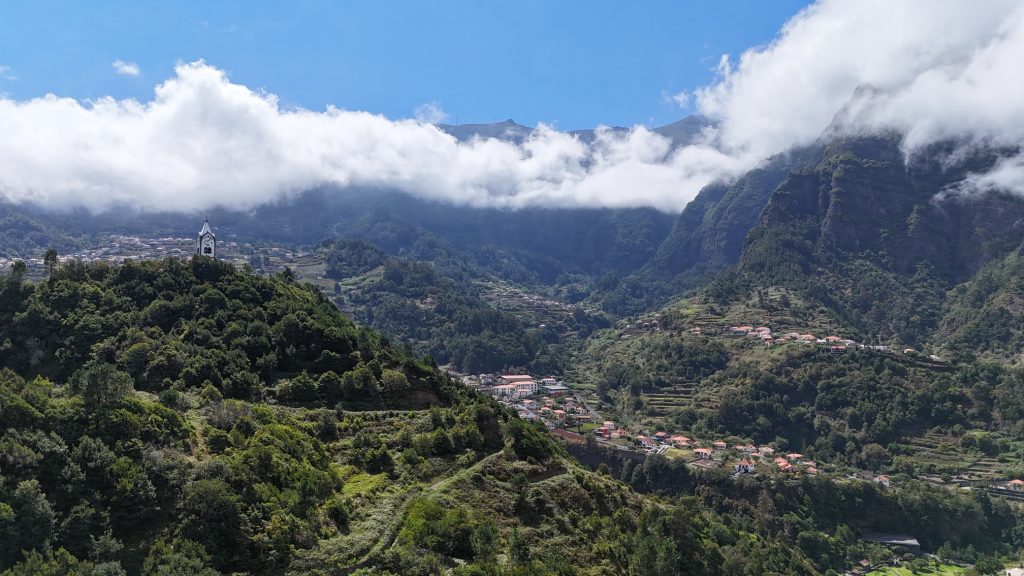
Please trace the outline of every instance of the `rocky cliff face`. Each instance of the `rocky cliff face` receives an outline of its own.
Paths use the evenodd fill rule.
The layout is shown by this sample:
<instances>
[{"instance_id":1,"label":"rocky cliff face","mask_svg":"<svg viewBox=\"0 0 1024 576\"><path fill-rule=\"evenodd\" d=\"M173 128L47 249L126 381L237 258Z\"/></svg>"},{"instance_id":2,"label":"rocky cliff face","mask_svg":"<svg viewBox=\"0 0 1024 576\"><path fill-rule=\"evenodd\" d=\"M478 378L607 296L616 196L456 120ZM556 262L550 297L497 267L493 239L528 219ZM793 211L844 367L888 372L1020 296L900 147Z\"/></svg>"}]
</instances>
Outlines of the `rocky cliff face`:
<instances>
[{"instance_id":1,"label":"rocky cliff face","mask_svg":"<svg viewBox=\"0 0 1024 576\"><path fill-rule=\"evenodd\" d=\"M953 144L937 146L906 158L895 135L835 138L823 148L820 161L813 167L792 172L778 185L745 241L739 270L756 285L783 285L813 295L868 336L916 344L931 341L940 322L954 304L947 301L948 290L971 281L988 263L1002 260L1019 248L1024 237L1024 201L1012 195L992 193L968 197L950 194L948 190L970 173L988 169L997 159L1000 151L976 150L965 153Z\"/></svg>"}]
</instances>

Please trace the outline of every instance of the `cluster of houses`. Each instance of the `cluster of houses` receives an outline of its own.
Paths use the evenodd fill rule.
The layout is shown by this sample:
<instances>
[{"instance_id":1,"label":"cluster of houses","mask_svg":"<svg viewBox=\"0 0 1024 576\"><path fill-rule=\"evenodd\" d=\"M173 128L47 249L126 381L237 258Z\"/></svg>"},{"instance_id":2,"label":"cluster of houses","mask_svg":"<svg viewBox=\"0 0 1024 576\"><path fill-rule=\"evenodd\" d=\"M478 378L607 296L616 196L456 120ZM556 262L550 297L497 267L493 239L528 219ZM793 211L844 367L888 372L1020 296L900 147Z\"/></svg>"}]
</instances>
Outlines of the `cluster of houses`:
<instances>
[{"instance_id":1,"label":"cluster of houses","mask_svg":"<svg viewBox=\"0 0 1024 576\"><path fill-rule=\"evenodd\" d=\"M844 354L849 346L854 346L858 344L853 340L831 335L821 338L809 333L790 332L783 334L774 334L770 328L762 326L756 327L743 325L730 327L727 332L733 336L755 338L767 346L788 342L793 342L808 345L816 344L828 346L831 353L838 354ZM692 333L700 334L702 329L698 327L691 330Z\"/></svg>"},{"instance_id":2,"label":"cluster of houses","mask_svg":"<svg viewBox=\"0 0 1024 576\"><path fill-rule=\"evenodd\" d=\"M521 417L529 419L539 419L545 423L549 429L581 423L588 423L592 421L592 416L587 408L571 398L543 396L536 399L524 399L519 406Z\"/></svg>"},{"instance_id":3,"label":"cluster of houses","mask_svg":"<svg viewBox=\"0 0 1024 576\"><path fill-rule=\"evenodd\" d=\"M594 419L591 411L571 393L571 389L563 382L553 377L538 378L527 374L482 374L463 378L464 383L492 396L499 401L516 409L521 418L541 421L551 430L573 425L590 423Z\"/></svg>"},{"instance_id":4,"label":"cluster of houses","mask_svg":"<svg viewBox=\"0 0 1024 576\"><path fill-rule=\"evenodd\" d=\"M488 393L498 399L511 400L517 400L541 394L546 394L556 397L563 396L569 393L568 386L552 377L538 378L525 374L498 375L490 374L482 374L474 378L480 392Z\"/></svg>"},{"instance_id":5,"label":"cluster of houses","mask_svg":"<svg viewBox=\"0 0 1024 576\"><path fill-rule=\"evenodd\" d=\"M832 335L824 337L819 337L809 333L789 332L782 334L775 334L769 327L759 326L742 325L729 327L724 330L730 336L755 338L766 346L785 343L797 343L807 345L818 345L827 346L831 354L845 354L849 348L856 348L888 353L900 351L885 345L870 345L860 344L851 339ZM902 353L906 355L923 356L920 352L912 348L903 348ZM706 329L698 326L690 329L690 334L699 335L704 334ZM928 360L935 362L945 362L941 357L934 355L927 355Z\"/></svg>"},{"instance_id":6,"label":"cluster of houses","mask_svg":"<svg viewBox=\"0 0 1024 576\"><path fill-rule=\"evenodd\" d=\"M802 472L808 474L817 474L818 470L815 462L806 459L803 454L795 453L790 453L783 456L776 456L773 461L778 470L785 473L795 473Z\"/></svg>"},{"instance_id":7,"label":"cluster of houses","mask_svg":"<svg viewBox=\"0 0 1024 576\"><path fill-rule=\"evenodd\" d=\"M758 466L770 466L781 472L815 474L819 472L816 463L807 459L801 454L795 453L776 456L775 449L767 445L740 444L730 445L721 439L713 442L695 440L682 435L657 432L651 436L639 435L632 437L633 442L643 451L648 453L661 452L668 448L674 448L691 451L694 457L690 464L698 467L709 468L716 468L728 463L732 463L733 471L738 474L755 474ZM607 421L593 431L596 437L608 441L631 438L628 432L619 428L611 421Z\"/></svg>"}]
</instances>

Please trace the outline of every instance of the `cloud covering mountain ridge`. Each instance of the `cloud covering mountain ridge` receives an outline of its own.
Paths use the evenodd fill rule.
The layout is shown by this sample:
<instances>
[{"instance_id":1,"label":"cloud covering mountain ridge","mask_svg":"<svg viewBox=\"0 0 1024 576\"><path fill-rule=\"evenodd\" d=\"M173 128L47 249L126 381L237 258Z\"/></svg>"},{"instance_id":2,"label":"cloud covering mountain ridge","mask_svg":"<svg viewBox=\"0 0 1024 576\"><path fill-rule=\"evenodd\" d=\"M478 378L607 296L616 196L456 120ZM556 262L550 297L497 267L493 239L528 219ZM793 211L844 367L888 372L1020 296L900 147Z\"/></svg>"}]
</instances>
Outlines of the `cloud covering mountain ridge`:
<instances>
[{"instance_id":1,"label":"cloud covering mountain ridge","mask_svg":"<svg viewBox=\"0 0 1024 576\"><path fill-rule=\"evenodd\" d=\"M855 133L895 130L902 134L907 155L941 139L1013 149L1024 142L1024 76L1019 59L1024 52L1024 4L1007 0L991 0L984 8L950 0L899 2L822 0L795 15L770 44L750 49L735 60L723 56L716 81L683 97L711 122L695 140L683 146L640 125L623 131L599 127L588 142L542 125L518 142L484 137L460 141L427 121L444 117L437 105L417 120L394 120L373 114L330 107L323 111L282 108L276 96L232 82L223 71L202 61L177 65L175 75L157 86L150 102L107 98L85 102L51 95L28 100L0 99L0 197L52 207L85 207L98 211L124 205L147 210L200 209L216 205L245 209L325 184L396 189L421 197L474 206L626 207L649 206L668 212L680 211L710 181L733 179L771 156L814 141L828 128ZM1002 190L1024 193L1024 160L1012 154L989 173L969 176L957 191Z\"/></svg>"}]
</instances>

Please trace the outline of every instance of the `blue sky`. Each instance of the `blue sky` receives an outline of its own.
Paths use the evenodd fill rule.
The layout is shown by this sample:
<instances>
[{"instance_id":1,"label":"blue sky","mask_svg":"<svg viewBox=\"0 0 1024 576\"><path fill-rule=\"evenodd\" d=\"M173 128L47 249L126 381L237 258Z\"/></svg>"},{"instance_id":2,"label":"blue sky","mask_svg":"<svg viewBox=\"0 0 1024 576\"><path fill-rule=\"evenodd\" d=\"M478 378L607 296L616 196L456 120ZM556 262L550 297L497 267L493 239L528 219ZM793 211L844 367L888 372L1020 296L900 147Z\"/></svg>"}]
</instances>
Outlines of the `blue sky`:
<instances>
[{"instance_id":1,"label":"blue sky","mask_svg":"<svg viewBox=\"0 0 1024 576\"><path fill-rule=\"evenodd\" d=\"M0 12L0 91L19 101L48 93L85 99L107 96L150 100L154 85L172 76L175 62L201 59L228 72L232 81L279 95L282 104L320 110L329 105L384 114L392 118L410 117L417 106L436 101L453 122L487 122L511 118L530 126L542 121L567 130L598 125L665 124L686 115L665 96L708 84L719 57L772 41L782 25L808 2L792 0L670 1L630 2L602 0L485 2L481 1L397 2L366 0L340 2L306 0L293 2L7 2ZM138 64L138 76L118 75L111 66L115 59Z\"/></svg>"}]
</instances>

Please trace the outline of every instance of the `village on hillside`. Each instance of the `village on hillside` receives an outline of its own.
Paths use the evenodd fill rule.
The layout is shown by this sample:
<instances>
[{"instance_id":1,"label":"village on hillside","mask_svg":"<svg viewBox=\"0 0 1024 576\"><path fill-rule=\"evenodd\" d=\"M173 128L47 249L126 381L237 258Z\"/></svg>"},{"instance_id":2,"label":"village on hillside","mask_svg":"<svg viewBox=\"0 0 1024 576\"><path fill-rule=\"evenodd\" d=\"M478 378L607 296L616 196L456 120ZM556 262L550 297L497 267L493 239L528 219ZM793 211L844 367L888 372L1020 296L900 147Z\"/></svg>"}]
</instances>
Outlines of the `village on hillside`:
<instances>
[{"instance_id":1,"label":"village on hillside","mask_svg":"<svg viewBox=\"0 0 1024 576\"><path fill-rule=\"evenodd\" d=\"M469 387L490 396L517 412L520 417L543 424L552 435L568 443L581 445L592 442L610 449L633 453L639 457L655 454L674 459L683 458L691 468L729 472L737 476L757 474L781 478L793 478L826 474L836 479L870 482L885 489L898 480L885 472L842 468L819 462L801 453L783 450L772 444L756 444L731 438L701 438L666 429L646 430L639 426L625 426L592 407L578 391L564 381L551 376L540 377L527 374L490 374L466 375L452 373ZM1024 502L1024 479L1003 480L991 471L981 470L945 477L935 474L921 474L916 480L956 490L987 490L991 495ZM843 354L835 348L861 346L854 341L832 336L823 338L794 333L771 338L776 341L828 346L831 353ZM739 326L728 329L727 335L764 339L769 329ZM890 351L879 347L867 347L884 353Z\"/></svg>"},{"instance_id":2,"label":"village on hillside","mask_svg":"<svg viewBox=\"0 0 1024 576\"><path fill-rule=\"evenodd\" d=\"M57 255L61 262L76 260L84 263L97 262L119 263L129 260L151 260L169 257L190 258L196 253L196 238L165 236L154 237L123 235L98 237L92 246ZM249 243L228 238L217 242L217 258L240 266L249 265L254 271L265 275L283 271L287 267L293 267L302 262L309 254L280 245L269 243ZM0 269L8 269L18 259L27 265L27 273L30 278L42 278L47 273L42 253L35 257L23 259L0 257Z\"/></svg>"}]
</instances>

